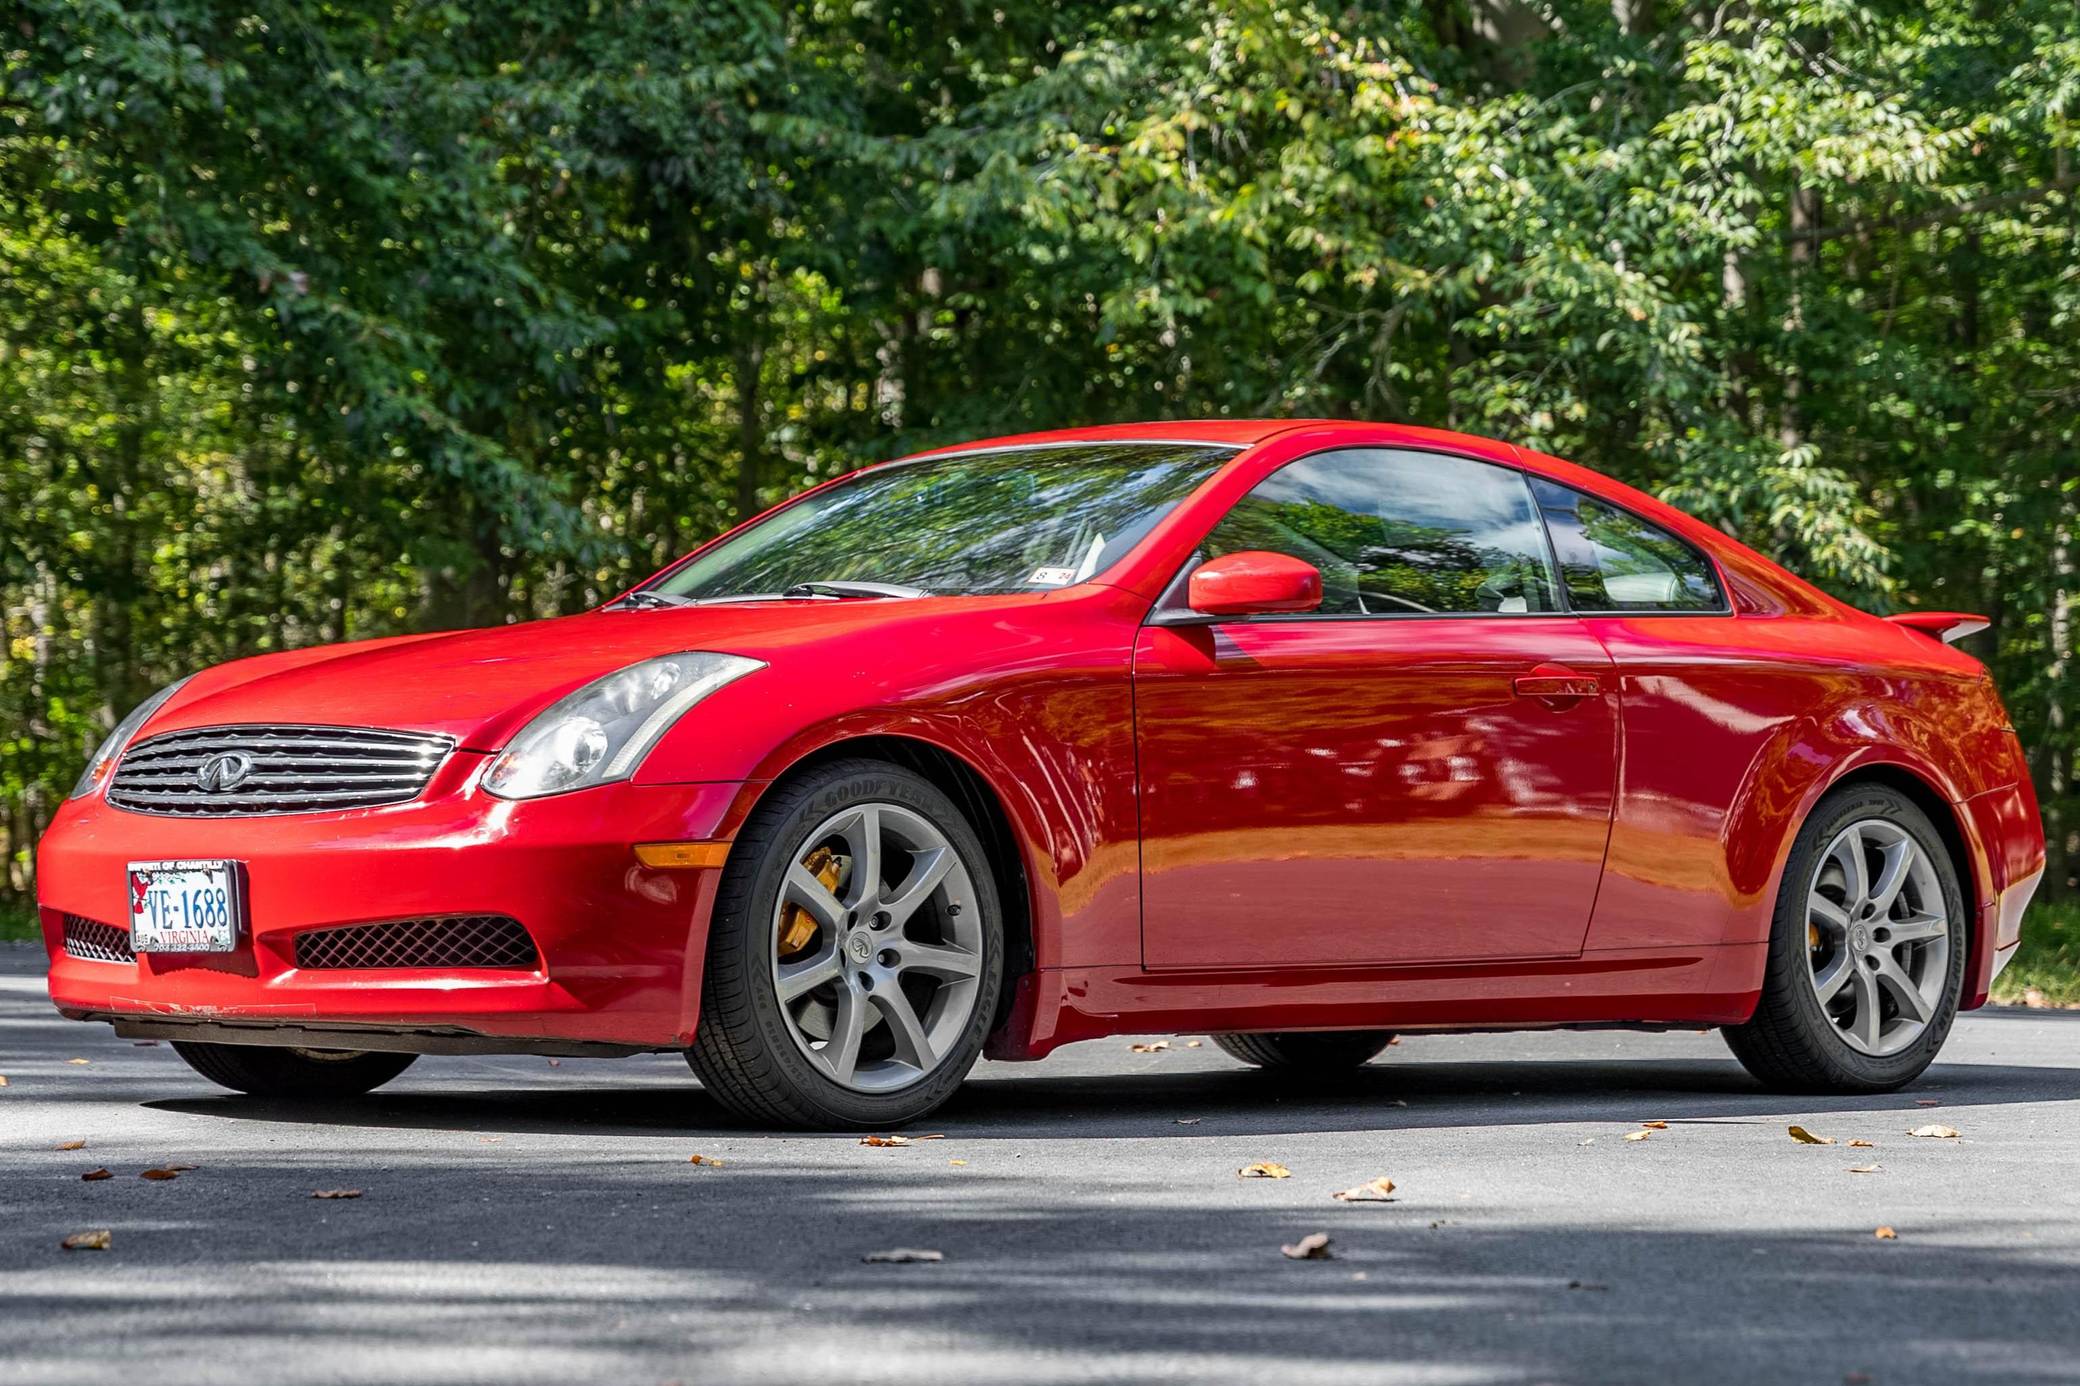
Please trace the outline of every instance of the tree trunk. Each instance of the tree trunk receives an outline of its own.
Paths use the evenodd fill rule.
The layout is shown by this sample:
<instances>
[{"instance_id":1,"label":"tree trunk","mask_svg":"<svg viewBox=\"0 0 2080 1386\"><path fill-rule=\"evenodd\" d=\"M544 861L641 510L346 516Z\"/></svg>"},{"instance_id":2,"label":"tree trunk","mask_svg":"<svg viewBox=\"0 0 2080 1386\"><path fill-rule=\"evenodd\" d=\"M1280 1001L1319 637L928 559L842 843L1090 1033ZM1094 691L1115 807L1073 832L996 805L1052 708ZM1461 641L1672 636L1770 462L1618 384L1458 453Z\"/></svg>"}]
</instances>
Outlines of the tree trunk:
<instances>
[{"instance_id":1,"label":"tree trunk","mask_svg":"<svg viewBox=\"0 0 2080 1386\"><path fill-rule=\"evenodd\" d=\"M1801 184L1792 190L1788 203L1790 290L1785 322L1786 348L1779 412L1779 443L1786 452L1804 444L1805 430L1802 402L1804 386L1797 357L1804 328L1803 309L1804 284L1818 256L1815 236L1820 224L1821 208L1818 190Z\"/></svg>"},{"instance_id":2,"label":"tree trunk","mask_svg":"<svg viewBox=\"0 0 2080 1386\"><path fill-rule=\"evenodd\" d=\"M761 338L755 330L745 335L737 354L736 367L738 402L739 461L735 492L735 517L740 523L762 510L759 499L766 469L762 411L761 381L765 348Z\"/></svg>"},{"instance_id":3,"label":"tree trunk","mask_svg":"<svg viewBox=\"0 0 2080 1386\"><path fill-rule=\"evenodd\" d=\"M2055 895L2074 889L2074 874L2080 858L2080 825L2072 811L2073 730L2069 710L2073 701L2072 670L2075 565L2071 506L2061 496L2059 516L2053 533L2048 640L2049 665L2044 680L2047 697L2043 735L2038 745L2036 774L2047 841L2046 888Z\"/></svg>"}]
</instances>

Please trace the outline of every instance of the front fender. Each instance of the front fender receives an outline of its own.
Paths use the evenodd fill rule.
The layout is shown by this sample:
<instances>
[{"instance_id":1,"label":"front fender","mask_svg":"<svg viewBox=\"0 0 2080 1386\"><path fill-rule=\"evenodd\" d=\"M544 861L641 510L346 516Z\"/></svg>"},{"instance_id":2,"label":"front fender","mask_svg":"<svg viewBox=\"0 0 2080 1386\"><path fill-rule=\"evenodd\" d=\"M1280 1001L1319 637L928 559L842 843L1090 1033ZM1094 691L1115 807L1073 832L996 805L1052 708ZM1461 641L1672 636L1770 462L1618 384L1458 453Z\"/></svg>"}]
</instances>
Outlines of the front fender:
<instances>
[{"instance_id":1,"label":"front fender","mask_svg":"<svg viewBox=\"0 0 2080 1386\"><path fill-rule=\"evenodd\" d=\"M812 758L877 738L900 738L952 756L974 771L1002 806L1029 884L1034 951L1039 967L1139 965L1138 822L1134 783L1131 637L1141 611L1138 599L1106 588L1009 629L986 623L942 623L934 640L891 651L887 643L830 644L774 663L693 708L647 758L638 782L742 782L724 832L733 838L771 784Z\"/></svg>"}]
</instances>

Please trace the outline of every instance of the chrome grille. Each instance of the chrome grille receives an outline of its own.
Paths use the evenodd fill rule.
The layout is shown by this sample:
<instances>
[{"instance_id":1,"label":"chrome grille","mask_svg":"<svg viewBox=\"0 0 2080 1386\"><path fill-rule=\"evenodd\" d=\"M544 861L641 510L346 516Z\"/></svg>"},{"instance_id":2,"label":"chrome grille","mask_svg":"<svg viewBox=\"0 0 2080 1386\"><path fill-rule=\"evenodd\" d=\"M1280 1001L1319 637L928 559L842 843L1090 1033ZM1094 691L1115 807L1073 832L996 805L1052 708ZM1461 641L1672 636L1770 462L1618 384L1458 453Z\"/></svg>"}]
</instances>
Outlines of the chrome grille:
<instances>
[{"instance_id":1,"label":"chrome grille","mask_svg":"<svg viewBox=\"0 0 2080 1386\"><path fill-rule=\"evenodd\" d=\"M297 935L294 944L297 967L309 969L421 968L532 968L536 961L536 950L530 935L518 921L502 915L479 914L399 920L309 931Z\"/></svg>"},{"instance_id":2,"label":"chrome grille","mask_svg":"<svg viewBox=\"0 0 2080 1386\"><path fill-rule=\"evenodd\" d=\"M66 954L74 958L98 962L135 963L129 931L121 928L74 914L67 914L62 917L63 948Z\"/></svg>"},{"instance_id":3,"label":"chrome grille","mask_svg":"<svg viewBox=\"0 0 2080 1386\"><path fill-rule=\"evenodd\" d=\"M444 736L352 727L243 725L214 727L167 733L136 744L123 755L107 792L107 801L121 808L146 813L199 816L257 815L362 808L405 802L419 795L454 743ZM235 757L248 767L243 777L222 775L226 757Z\"/></svg>"}]
</instances>

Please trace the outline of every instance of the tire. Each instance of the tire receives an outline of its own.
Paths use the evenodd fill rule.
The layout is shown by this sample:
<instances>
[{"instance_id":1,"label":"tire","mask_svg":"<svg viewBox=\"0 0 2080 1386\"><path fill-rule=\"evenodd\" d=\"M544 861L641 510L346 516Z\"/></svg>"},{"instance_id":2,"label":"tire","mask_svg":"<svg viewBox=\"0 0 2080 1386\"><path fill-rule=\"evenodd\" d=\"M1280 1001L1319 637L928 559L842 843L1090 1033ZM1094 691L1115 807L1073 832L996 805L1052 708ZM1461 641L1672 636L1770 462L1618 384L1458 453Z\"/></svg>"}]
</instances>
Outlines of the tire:
<instances>
[{"instance_id":1,"label":"tire","mask_svg":"<svg viewBox=\"0 0 2080 1386\"><path fill-rule=\"evenodd\" d=\"M956 1090L980 1054L1000 999L1004 961L1003 920L990 863L980 837L944 792L914 773L877 760L851 759L820 766L777 788L759 804L732 846L713 910L697 1029L687 1060L709 1093L731 1113L757 1124L810 1129L870 1130L895 1128L932 1112ZM824 860L826 913L812 916L814 939L790 955L790 901L809 897L782 893L794 864L815 862L819 844L840 854ZM901 920L905 884L917 884L926 846L910 857L899 835L929 841L933 835L952 855L941 883L917 894ZM780 970L792 955L836 973L782 1003ZM857 866L868 857L858 848L868 834L876 837L882 875L903 871L903 880L869 882ZM974 972L937 974L905 949L928 949L933 957ZM840 1033L857 1035L845 1064ZM864 936L869 955L851 952Z\"/></svg>"},{"instance_id":2,"label":"tire","mask_svg":"<svg viewBox=\"0 0 2080 1386\"><path fill-rule=\"evenodd\" d=\"M275 1098L342 1098L363 1095L396 1077L416 1062L416 1054L369 1051L346 1051L174 1041L172 1047L196 1072L220 1086L255 1096Z\"/></svg>"},{"instance_id":3,"label":"tire","mask_svg":"<svg viewBox=\"0 0 2080 1386\"><path fill-rule=\"evenodd\" d=\"M1772 1090L1809 1094L1870 1094L1893 1091L1917 1079L1935 1058L1955 1019L1964 980L1969 917L1954 861L1928 816L1907 797L1884 785L1862 784L1832 792L1817 805L1792 846L1774 915L1761 996L1752 1019L1722 1032L1738 1061ZM1912 843L1929 869L1929 879L1905 885L1884 912L1866 919L1843 881L1845 854L1830 852L1853 829L1873 885L1882 885L1884 855L1904 841ZM1849 968L1846 982L1831 1002L1819 994L1833 974L1826 961L1836 947ZM1917 1003L1929 1012L1924 1022L1906 1015L1894 975L1913 982L1918 970ZM1811 904L1813 894L1848 901L1841 943L1827 910ZM1863 1021L1866 995L1879 999L1875 1053ZM1874 855L1863 842L1882 843L1895 832L1900 837ZM1895 935L1925 936L1920 942L1891 942ZM1879 952L1892 957L1892 969L1883 966Z\"/></svg>"},{"instance_id":4,"label":"tire","mask_svg":"<svg viewBox=\"0 0 2080 1386\"><path fill-rule=\"evenodd\" d=\"M1384 1050L1394 1037L1391 1031L1346 1031L1338 1032L1221 1033L1210 1036L1217 1047L1240 1061L1264 1069L1340 1070L1361 1067Z\"/></svg>"}]
</instances>

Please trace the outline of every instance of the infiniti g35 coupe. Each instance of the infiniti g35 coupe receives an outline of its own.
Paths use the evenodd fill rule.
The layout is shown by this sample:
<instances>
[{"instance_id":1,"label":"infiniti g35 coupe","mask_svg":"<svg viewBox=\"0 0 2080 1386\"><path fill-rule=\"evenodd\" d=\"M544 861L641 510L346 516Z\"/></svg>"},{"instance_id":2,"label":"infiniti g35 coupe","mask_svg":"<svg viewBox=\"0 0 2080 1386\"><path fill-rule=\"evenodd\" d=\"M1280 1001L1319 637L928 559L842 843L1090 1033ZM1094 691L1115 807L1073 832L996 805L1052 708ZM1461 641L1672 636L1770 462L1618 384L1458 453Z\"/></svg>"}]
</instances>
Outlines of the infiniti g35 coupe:
<instances>
[{"instance_id":1,"label":"infiniti g35 coupe","mask_svg":"<svg viewBox=\"0 0 2080 1386\"><path fill-rule=\"evenodd\" d=\"M203 1076L244 1093L338 1096L374 1089L426 1053L685 1054L708 1092L742 1118L809 1127L888 1127L941 1104L980 1056L1035 1060L1065 1042L1130 1031L1204 1031L1236 1059L1272 1070L1362 1065L1398 1031L1576 1026L1721 1027L1737 1059L1767 1085L1805 1092L1879 1092L1913 1080L2014 952L2045 845L2022 750L1984 667L1945 642L1985 624L1962 613L1862 614L1660 501L1564 462L1493 440L1354 422L1219 422L1098 428L955 447L855 472L779 505L595 611L560 619L267 654L195 673L146 700L101 745L41 845L38 878L52 998L63 1014L172 1044Z\"/></svg>"}]
</instances>

